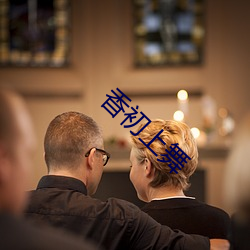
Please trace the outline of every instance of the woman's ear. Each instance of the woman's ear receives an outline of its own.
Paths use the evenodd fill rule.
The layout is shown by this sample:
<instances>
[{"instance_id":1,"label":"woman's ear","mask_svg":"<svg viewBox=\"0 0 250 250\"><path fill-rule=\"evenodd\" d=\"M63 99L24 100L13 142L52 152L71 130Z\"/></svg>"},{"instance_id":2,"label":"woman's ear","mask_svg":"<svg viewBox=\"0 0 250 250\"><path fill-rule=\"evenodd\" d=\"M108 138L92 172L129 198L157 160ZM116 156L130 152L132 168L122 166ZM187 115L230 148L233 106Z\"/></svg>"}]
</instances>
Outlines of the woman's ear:
<instances>
[{"instance_id":1,"label":"woman's ear","mask_svg":"<svg viewBox=\"0 0 250 250\"><path fill-rule=\"evenodd\" d=\"M151 177L154 175L154 169L151 163L148 158L145 158L144 166L144 170L146 177L150 178Z\"/></svg>"}]
</instances>

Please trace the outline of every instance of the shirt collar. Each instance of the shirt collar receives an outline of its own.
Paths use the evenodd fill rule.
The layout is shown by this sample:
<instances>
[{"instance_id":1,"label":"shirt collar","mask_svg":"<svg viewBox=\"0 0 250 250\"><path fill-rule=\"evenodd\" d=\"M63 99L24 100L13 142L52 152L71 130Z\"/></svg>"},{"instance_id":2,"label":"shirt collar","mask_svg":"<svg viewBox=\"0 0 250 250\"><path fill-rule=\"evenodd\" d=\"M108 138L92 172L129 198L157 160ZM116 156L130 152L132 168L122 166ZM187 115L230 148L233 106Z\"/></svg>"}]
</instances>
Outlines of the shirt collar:
<instances>
[{"instance_id":1,"label":"shirt collar","mask_svg":"<svg viewBox=\"0 0 250 250\"><path fill-rule=\"evenodd\" d=\"M87 195L87 191L86 187L84 183L78 179L70 177L62 176L50 175L46 175L41 178L38 184L37 189L48 188L53 188L68 189L77 191L82 193L85 195Z\"/></svg>"},{"instance_id":2,"label":"shirt collar","mask_svg":"<svg viewBox=\"0 0 250 250\"><path fill-rule=\"evenodd\" d=\"M171 196L167 197L161 198L156 198L152 199L152 201L155 200L162 200L173 199L177 199L175 198L180 199L178 198L185 199L195 199L195 197L181 196Z\"/></svg>"}]
</instances>

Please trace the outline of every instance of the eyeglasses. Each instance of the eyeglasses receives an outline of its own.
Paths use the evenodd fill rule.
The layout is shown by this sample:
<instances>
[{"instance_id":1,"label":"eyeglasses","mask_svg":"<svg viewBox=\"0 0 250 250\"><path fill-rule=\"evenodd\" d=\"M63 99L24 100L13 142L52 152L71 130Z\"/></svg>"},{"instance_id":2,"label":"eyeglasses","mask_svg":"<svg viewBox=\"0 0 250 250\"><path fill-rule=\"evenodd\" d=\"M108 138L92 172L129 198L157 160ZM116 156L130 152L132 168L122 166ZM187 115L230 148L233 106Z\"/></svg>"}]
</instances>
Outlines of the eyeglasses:
<instances>
[{"instance_id":1,"label":"eyeglasses","mask_svg":"<svg viewBox=\"0 0 250 250\"><path fill-rule=\"evenodd\" d=\"M98 151L102 153L103 161L103 166L105 166L108 162L108 161L111 156L109 153L104 150L93 147L93 148L90 149L85 155L85 157L88 157L90 155L90 151L94 148Z\"/></svg>"}]
</instances>

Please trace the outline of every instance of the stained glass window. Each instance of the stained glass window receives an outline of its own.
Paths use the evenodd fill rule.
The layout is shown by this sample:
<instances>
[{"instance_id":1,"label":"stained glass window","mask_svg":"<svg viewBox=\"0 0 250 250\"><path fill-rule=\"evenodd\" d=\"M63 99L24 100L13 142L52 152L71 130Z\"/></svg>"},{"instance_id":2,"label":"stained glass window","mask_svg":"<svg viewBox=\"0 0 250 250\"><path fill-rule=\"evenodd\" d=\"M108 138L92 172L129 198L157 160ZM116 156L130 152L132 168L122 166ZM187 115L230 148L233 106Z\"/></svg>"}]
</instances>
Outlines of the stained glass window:
<instances>
[{"instance_id":1,"label":"stained glass window","mask_svg":"<svg viewBox=\"0 0 250 250\"><path fill-rule=\"evenodd\" d=\"M199 64L203 61L203 48L205 31L204 24L204 0L133 0L134 12L134 42L135 66L178 65Z\"/></svg>"}]
</instances>

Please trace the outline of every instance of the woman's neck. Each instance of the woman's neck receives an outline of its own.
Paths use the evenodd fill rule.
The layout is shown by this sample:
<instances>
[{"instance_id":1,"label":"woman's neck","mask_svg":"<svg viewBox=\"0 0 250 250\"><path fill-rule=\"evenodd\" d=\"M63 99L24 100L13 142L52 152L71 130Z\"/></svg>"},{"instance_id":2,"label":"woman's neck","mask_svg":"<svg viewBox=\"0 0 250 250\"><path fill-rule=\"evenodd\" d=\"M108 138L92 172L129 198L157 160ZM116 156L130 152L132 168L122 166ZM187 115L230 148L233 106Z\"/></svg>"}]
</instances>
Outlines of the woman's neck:
<instances>
[{"instance_id":1,"label":"woman's neck","mask_svg":"<svg viewBox=\"0 0 250 250\"><path fill-rule=\"evenodd\" d=\"M185 197L185 194L184 194L182 189L178 189L169 187L165 187L153 188L152 187L149 189L148 196L148 201L155 199L167 198L175 196Z\"/></svg>"}]
</instances>

